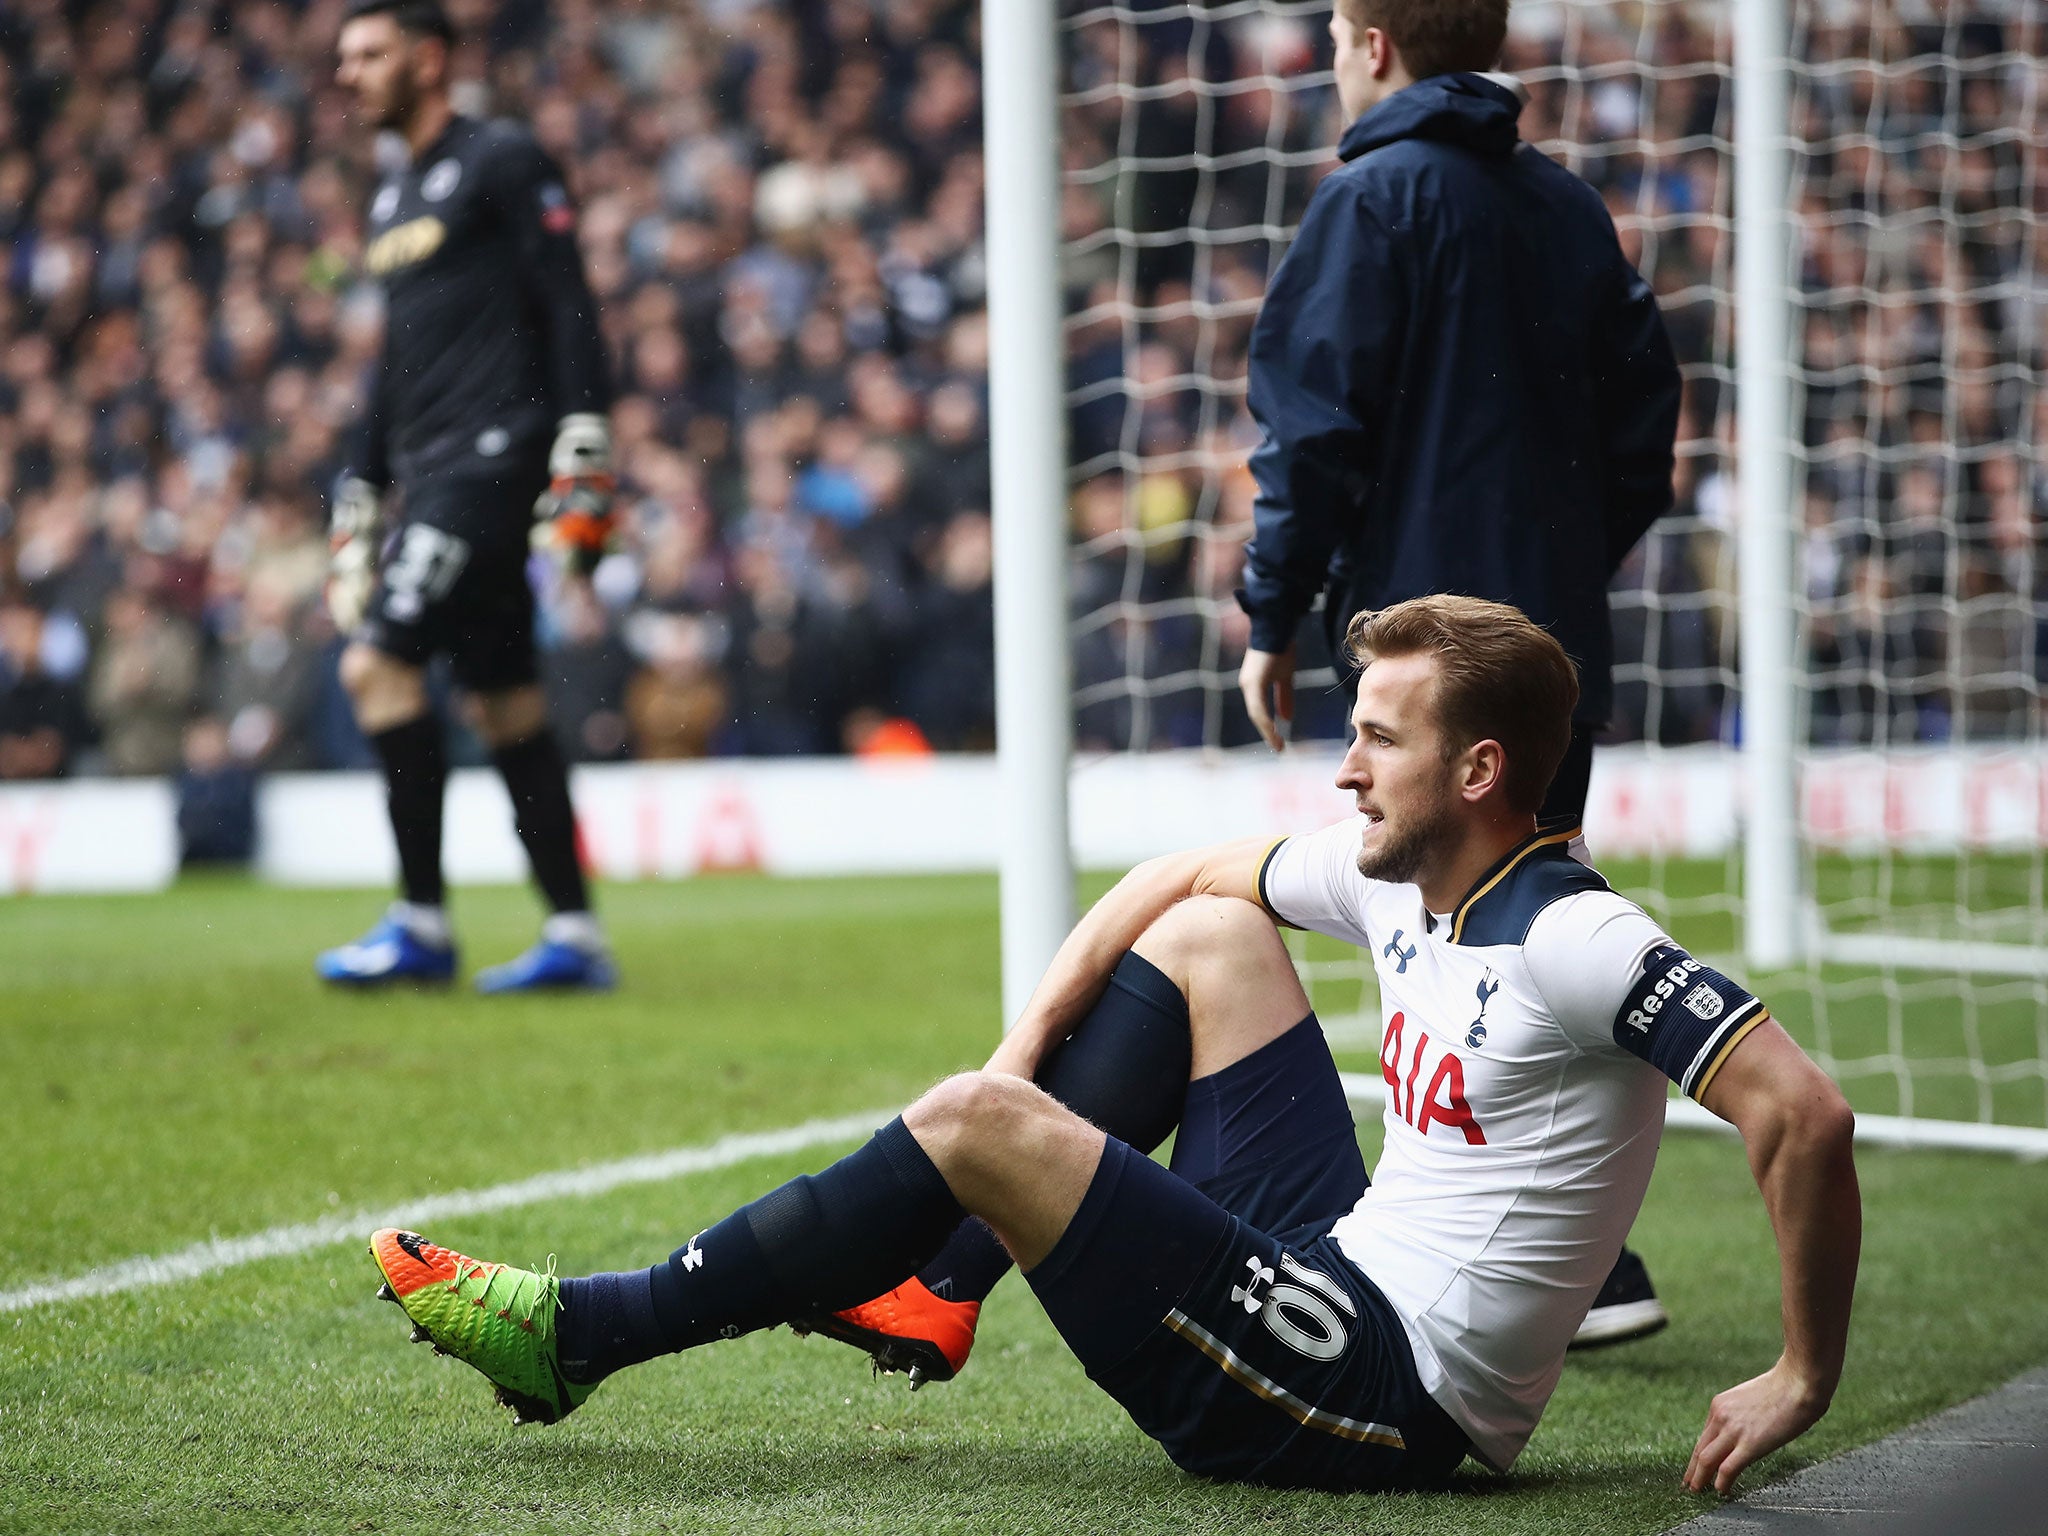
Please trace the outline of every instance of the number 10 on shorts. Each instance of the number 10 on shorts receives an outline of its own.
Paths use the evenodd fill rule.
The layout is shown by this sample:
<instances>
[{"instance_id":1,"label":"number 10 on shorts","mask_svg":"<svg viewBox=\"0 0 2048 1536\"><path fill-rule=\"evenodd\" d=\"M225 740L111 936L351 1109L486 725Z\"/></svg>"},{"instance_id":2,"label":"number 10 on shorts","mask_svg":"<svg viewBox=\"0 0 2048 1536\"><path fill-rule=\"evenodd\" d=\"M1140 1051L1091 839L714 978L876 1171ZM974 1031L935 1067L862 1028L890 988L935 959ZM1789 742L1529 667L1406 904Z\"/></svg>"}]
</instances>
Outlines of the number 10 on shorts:
<instances>
[{"instance_id":1,"label":"number 10 on shorts","mask_svg":"<svg viewBox=\"0 0 2048 1536\"><path fill-rule=\"evenodd\" d=\"M1292 1255L1281 1253L1278 1273L1255 1255L1247 1258L1248 1279L1232 1288L1230 1297L1249 1313L1256 1311L1267 1329L1287 1347L1313 1360L1331 1360L1340 1356L1348 1345L1348 1330L1339 1312L1355 1318L1355 1304L1342 1287L1328 1276L1302 1265ZM1262 1298L1259 1290L1269 1286Z\"/></svg>"}]
</instances>

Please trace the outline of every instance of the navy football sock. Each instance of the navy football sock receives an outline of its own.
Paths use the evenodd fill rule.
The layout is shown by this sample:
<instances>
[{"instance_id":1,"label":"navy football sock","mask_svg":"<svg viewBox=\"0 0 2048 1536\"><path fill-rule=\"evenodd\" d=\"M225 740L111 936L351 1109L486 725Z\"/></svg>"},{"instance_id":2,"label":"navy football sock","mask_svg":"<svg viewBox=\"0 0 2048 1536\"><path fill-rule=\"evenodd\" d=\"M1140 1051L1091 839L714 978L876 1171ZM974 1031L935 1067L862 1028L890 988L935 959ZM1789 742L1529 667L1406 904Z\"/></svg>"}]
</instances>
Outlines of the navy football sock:
<instances>
[{"instance_id":1,"label":"navy football sock","mask_svg":"<svg viewBox=\"0 0 2048 1536\"><path fill-rule=\"evenodd\" d=\"M1190 1018L1184 995L1162 971L1132 951L1121 958L1101 998L1072 1034L1042 1064L1036 1081L1055 1099L1110 1134L1147 1154L1160 1145L1177 1124L1186 1096L1191 1060ZM917 1276L934 1294L951 1301L980 1301L1013 1265L1010 1254L986 1223L972 1217L961 1224L943 1250Z\"/></svg>"},{"instance_id":2,"label":"navy football sock","mask_svg":"<svg viewBox=\"0 0 2048 1536\"><path fill-rule=\"evenodd\" d=\"M562 1281L557 1322L560 1358L565 1377L577 1384L592 1383L619 1369L667 1352L654 1309L651 1270L603 1273Z\"/></svg>"},{"instance_id":3,"label":"navy football sock","mask_svg":"<svg viewBox=\"0 0 2048 1536\"><path fill-rule=\"evenodd\" d=\"M723 1338L730 1338L816 1311L839 1311L897 1285L931 1257L964 1215L938 1169L899 1118L877 1132L868 1144L818 1174L795 1178L700 1233L667 1260L646 1270L563 1282L558 1328L564 1370L575 1381L592 1381L629 1364Z\"/></svg>"}]
</instances>

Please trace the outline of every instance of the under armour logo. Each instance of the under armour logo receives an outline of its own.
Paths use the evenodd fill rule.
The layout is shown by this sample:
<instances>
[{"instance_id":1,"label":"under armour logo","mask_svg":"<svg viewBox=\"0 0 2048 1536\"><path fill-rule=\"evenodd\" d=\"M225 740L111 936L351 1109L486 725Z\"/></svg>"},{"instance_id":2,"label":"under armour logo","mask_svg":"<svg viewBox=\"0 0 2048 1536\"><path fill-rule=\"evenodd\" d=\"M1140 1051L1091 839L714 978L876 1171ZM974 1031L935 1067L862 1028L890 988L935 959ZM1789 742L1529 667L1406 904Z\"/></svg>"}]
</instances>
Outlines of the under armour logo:
<instances>
[{"instance_id":1,"label":"under armour logo","mask_svg":"<svg viewBox=\"0 0 2048 1536\"><path fill-rule=\"evenodd\" d=\"M704 1234L701 1232L691 1238L682 1259L684 1270L693 1272L704 1264L705 1258L701 1250L697 1245L698 1239Z\"/></svg>"},{"instance_id":2,"label":"under armour logo","mask_svg":"<svg viewBox=\"0 0 2048 1536\"><path fill-rule=\"evenodd\" d=\"M1417 951L1415 946L1402 947L1400 942L1405 930L1397 929L1390 940L1383 948L1382 952L1385 957L1395 960L1397 973L1405 974L1409 961L1415 958Z\"/></svg>"},{"instance_id":3,"label":"under armour logo","mask_svg":"<svg viewBox=\"0 0 2048 1536\"><path fill-rule=\"evenodd\" d=\"M1259 1311L1262 1304L1257 1292L1260 1285L1270 1285L1275 1278L1275 1269L1262 1264L1256 1256L1250 1256L1245 1262L1250 1274L1245 1284L1233 1287L1230 1294L1231 1300L1242 1305L1247 1314L1253 1314Z\"/></svg>"}]
</instances>

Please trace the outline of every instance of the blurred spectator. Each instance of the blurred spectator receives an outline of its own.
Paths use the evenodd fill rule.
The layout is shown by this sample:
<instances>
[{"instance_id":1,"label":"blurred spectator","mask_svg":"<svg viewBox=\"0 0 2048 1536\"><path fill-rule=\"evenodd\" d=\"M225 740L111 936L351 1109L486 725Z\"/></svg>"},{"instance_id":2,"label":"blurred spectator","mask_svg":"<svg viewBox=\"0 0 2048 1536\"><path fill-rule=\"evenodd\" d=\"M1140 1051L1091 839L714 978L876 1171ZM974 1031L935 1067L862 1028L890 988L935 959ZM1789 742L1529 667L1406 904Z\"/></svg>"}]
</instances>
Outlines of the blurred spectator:
<instances>
[{"instance_id":1,"label":"blurred spectator","mask_svg":"<svg viewBox=\"0 0 2048 1536\"><path fill-rule=\"evenodd\" d=\"M106 634L93 668L88 698L107 766L116 774L169 774L179 765L184 729L198 698L200 659L198 643L185 624L171 617L149 589L123 589L110 596L106 610Z\"/></svg>"},{"instance_id":2,"label":"blurred spectator","mask_svg":"<svg viewBox=\"0 0 2048 1536\"><path fill-rule=\"evenodd\" d=\"M550 701L550 715L565 758L572 762L617 760L630 756L636 743L628 728L627 695L634 673L635 659L617 633L610 614L587 584L565 581L553 607L559 638L544 654L545 681ZM641 755L702 755L652 753L641 747Z\"/></svg>"},{"instance_id":3,"label":"blurred spectator","mask_svg":"<svg viewBox=\"0 0 2048 1536\"><path fill-rule=\"evenodd\" d=\"M979 389L957 378L940 385L931 394L926 427L927 452L920 477L925 487L923 498L936 512L950 513L988 509L992 503L983 403Z\"/></svg>"},{"instance_id":4,"label":"blurred spectator","mask_svg":"<svg viewBox=\"0 0 2048 1536\"><path fill-rule=\"evenodd\" d=\"M255 773L232 749L230 728L218 717L210 715L193 720L184 733L181 765L175 785L181 866L247 864L254 855L256 832Z\"/></svg>"},{"instance_id":5,"label":"blurred spectator","mask_svg":"<svg viewBox=\"0 0 2048 1536\"><path fill-rule=\"evenodd\" d=\"M223 632L211 666L207 693L212 714L225 723L229 747L236 760L253 768L286 771L315 767L312 720L320 698L324 657L305 629L313 597L293 591L274 576L253 582Z\"/></svg>"},{"instance_id":6,"label":"blurred spectator","mask_svg":"<svg viewBox=\"0 0 2048 1536\"><path fill-rule=\"evenodd\" d=\"M903 709L932 747L942 750L991 750L994 744L994 642L992 596L992 536L987 514L975 510L956 514L928 555L930 589L907 640L901 685Z\"/></svg>"},{"instance_id":7,"label":"blurred spectator","mask_svg":"<svg viewBox=\"0 0 2048 1536\"><path fill-rule=\"evenodd\" d=\"M45 619L41 612L26 603L0 603L0 779L56 778L68 774L90 728L77 687L51 674L44 662Z\"/></svg>"},{"instance_id":8,"label":"blurred spectator","mask_svg":"<svg viewBox=\"0 0 2048 1536\"><path fill-rule=\"evenodd\" d=\"M649 665L629 685L625 707L636 755L653 759L697 758L708 754L727 713L727 698L714 664L710 622L694 616L649 614L643 627L643 644Z\"/></svg>"},{"instance_id":9,"label":"blurred spectator","mask_svg":"<svg viewBox=\"0 0 2048 1536\"><path fill-rule=\"evenodd\" d=\"M801 755L832 751L838 744L843 658L835 615L798 585L790 549L762 539L742 547L735 558L736 592L725 613L732 637L727 668L731 681L732 732L740 751L758 755Z\"/></svg>"}]
</instances>

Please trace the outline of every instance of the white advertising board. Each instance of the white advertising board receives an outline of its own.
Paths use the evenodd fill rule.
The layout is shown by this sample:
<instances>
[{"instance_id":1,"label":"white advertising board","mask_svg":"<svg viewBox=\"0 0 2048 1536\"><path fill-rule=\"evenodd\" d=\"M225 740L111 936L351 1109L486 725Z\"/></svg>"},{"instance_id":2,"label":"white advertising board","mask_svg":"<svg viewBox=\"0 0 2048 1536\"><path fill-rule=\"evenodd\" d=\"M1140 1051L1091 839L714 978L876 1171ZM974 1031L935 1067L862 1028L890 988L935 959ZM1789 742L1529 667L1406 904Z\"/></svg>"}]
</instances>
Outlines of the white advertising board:
<instances>
[{"instance_id":1,"label":"white advertising board","mask_svg":"<svg viewBox=\"0 0 2048 1536\"><path fill-rule=\"evenodd\" d=\"M964 756L897 759L725 760L579 767L573 786L582 839L593 869L609 879L667 879L732 868L801 875L993 870L1003 806L992 757ZM1077 861L1086 868L1122 868L1152 855L1210 841L1311 829L1350 814L1350 797L1334 788L1335 754L1297 750L1278 760L1265 753L1119 755L1077 760L1072 777L1072 827ZM1802 769L1801 814L1815 844L1852 851L2023 850L2048 845L2048 752L1981 748L1815 754ZM76 781L0 789L0 892L155 889L170 881L177 865L172 791L158 781ZM1620 746L1597 753L1586 822L1595 856L1720 856L1735 844L1741 820L1740 759L1711 745L1654 751ZM285 885L375 886L391 882L396 868L379 779L370 773L275 775L259 790L259 875ZM526 867L502 787L491 770L467 769L452 776L444 857L451 880L466 883L521 881Z\"/></svg>"},{"instance_id":2,"label":"white advertising board","mask_svg":"<svg viewBox=\"0 0 2048 1536\"><path fill-rule=\"evenodd\" d=\"M160 889L171 881L179 864L174 799L169 784L156 780L33 783L0 788L0 895L45 892L110 892Z\"/></svg>"}]
</instances>

